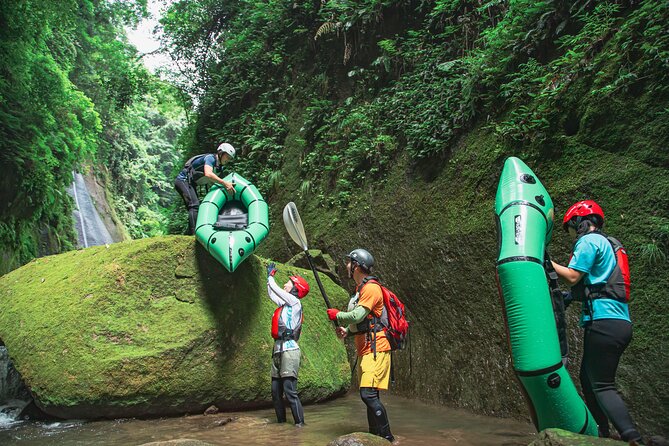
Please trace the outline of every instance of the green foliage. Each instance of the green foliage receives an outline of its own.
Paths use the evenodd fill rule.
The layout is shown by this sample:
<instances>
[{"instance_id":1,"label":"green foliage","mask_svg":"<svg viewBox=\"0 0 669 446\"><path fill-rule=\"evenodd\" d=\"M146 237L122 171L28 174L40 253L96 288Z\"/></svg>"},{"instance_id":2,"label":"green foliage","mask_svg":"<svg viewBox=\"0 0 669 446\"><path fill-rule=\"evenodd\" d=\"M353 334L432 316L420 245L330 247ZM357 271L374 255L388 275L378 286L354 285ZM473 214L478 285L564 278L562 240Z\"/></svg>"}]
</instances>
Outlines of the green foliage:
<instances>
[{"instance_id":1,"label":"green foliage","mask_svg":"<svg viewBox=\"0 0 669 446\"><path fill-rule=\"evenodd\" d=\"M408 5L392 0L329 1L319 5L298 4L282 1L265 3L250 0L228 3L224 8L214 2L176 2L165 22L168 39L176 54L187 52L202 86L198 91L202 99L201 122L195 145L214 146L216 138L235 138L246 159L237 165L268 189L270 176L285 162L280 158L286 126L276 126L287 107L279 105L295 98L306 105L300 138L304 145L300 166L310 185L337 202L367 180L380 181L387 165L404 152L417 162L448 158L457 139L481 118L500 135L513 143L542 144L560 130L558 120L574 83L586 75L596 78L589 93L602 96L649 78L654 90L665 88L666 64L667 36L660 24L668 9L660 2L646 2L638 7L622 1L599 2L554 0L509 2L501 0L475 3L457 0L439 0ZM384 17L408 12L406 25L385 33ZM301 66L308 79L297 79L294 73ZM613 72L611 59L617 60L620 68ZM612 40L619 50L605 50ZM296 82L306 89L292 90Z\"/></svg>"},{"instance_id":2,"label":"green foliage","mask_svg":"<svg viewBox=\"0 0 669 446\"><path fill-rule=\"evenodd\" d=\"M177 92L153 78L137 60L135 49L124 41L122 25L135 23L147 14L146 1L67 0L62 2L9 1L0 6L0 136L0 168L9 174L0 179L0 246L5 254L0 267L1 274L37 256L72 248L74 241L70 199L64 191L72 180L72 171L85 164L101 163L115 192L122 195L138 209L145 205L155 213L169 201L167 179L179 155L174 153L173 145L183 124L183 108ZM47 251L40 251L38 244L44 244L36 232L51 234ZM150 233L155 233L154 217L146 217ZM148 233L133 231L138 237Z\"/></svg>"},{"instance_id":3,"label":"green foliage","mask_svg":"<svg viewBox=\"0 0 669 446\"><path fill-rule=\"evenodd\" d=\"M654 243L648 243L644 245L641 245L639 249L641 258L646 265L651 267L663 264L667 259L666 255L663 251L657 244L653 242Z\"/></svg>"},{"instance_id":4,"label":"green foliage","mask_svg":"<svg viewBox=\"0 0 669 446\"><path fill-rule=\"evenodd\" d=\"M15 253L14 258L0 264L0 273L23 263L38 254L37 238L32 235L38 226L45 224L54 228L71 227L69 200L63 192L72 179L71 172L78 161L95 153L101 125L99 115L90 99L76 89L68 77L69 66L73 63L73 50L66 42L67 37L76 32L76 2L68 1L57 4L27 3L19 7L18 2L6 1L0 7L0 15L3 25L0 29L0 63L2 74L0 90L0 169L6 173L0 180L0 220L2 224L0 243L4 250ZM73 235L71 229L63 231L63 242ZM61 242L57 249L66 248L67 244ZM53 42L53 51L48 45Z\"/></svg>"},{"instance_id":5,"label":"green foliage","mask_svg":"<svg viewBox=\"0 0 669 446\"><path fill-rule=\"evenodd\" d=\"M116 199L115 208L133 238L140 238L168 233L167 220L164 214L174 200L173 178L182 167L180 151L174 149L178 138L185 124L184 109L174 88L157 80L152 80L140 101L136 101L116 116L113 132L106 132L104 150L98 157L109 168L101 172L107 175Z\"/></svg>"},{"instance_id":6,"label":"green foliage","mask_svg":"<svg viewBox=\"0 0 669 446\"><path fill-rule=\"evenodd\" d=\"M651 219L653 229L650 234L651 240L639 247L639 254L641 259L647 267L657 267L664 264L669 256L669 223L666 219L655 217Z\"/></svg>"}]
</instances>

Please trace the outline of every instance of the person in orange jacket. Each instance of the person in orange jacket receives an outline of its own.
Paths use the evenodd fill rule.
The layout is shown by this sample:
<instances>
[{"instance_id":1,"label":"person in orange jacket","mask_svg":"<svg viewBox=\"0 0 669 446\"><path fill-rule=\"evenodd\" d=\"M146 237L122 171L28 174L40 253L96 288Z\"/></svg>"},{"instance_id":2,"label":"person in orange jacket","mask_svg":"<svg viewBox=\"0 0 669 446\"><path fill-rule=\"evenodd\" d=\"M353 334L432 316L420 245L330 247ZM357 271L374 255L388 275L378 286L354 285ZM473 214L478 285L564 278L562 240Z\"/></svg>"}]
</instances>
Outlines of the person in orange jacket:
<instances>
[{"instance_id":1,"label":"person in orange jacket","mask_svg":"<svg viewBox=\"0 0 669 446\"><path fill-rule=\"evenodd\" d=\"M354 334L356 345L360 395L363 402L366 406L369 432L394 442L386 409L380 400L379 391L388 389L390 374L391 359L390 354L391 347L382 328L381 320L385 314L382 291L379 283L367 283L371 277L371 270L374 264L374 257L366 249L355 249L348 254L346 267L349 275L356 282L356 293L349 303L348 311L344 312L334 309L327 309L329 319L338 322L337 335L342 339L350 334Z\"/></svg>"}]
</instances>

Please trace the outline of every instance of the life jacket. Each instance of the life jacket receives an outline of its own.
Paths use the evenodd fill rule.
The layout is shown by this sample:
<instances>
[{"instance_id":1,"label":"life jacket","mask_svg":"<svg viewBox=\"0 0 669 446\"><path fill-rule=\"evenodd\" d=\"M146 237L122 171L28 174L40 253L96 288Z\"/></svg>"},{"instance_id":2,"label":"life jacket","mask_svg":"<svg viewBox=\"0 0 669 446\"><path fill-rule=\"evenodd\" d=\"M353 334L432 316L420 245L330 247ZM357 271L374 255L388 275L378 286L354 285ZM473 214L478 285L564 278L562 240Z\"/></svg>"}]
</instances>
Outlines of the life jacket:
<instances>
[{"instance_id":1,"label":"life jacket","mask_svg":"<svg viewBox=\"0 0 669 446\"><path fill-rule=\"evenodd\" d=\"M575 299L587 303L599 298L606 298L616 300L623 303L628 303L630 300L630 288L631 284L628 257L625 249L621 243L616 239L606 235L600 231L593 231L587 234L595 233L605 237L610 243L614 253L616 264L613 270L605 283L599 284L585 284L584 278L572 288L572 293Z\"/></svg>"},{"instance_id":2,"label":"life jacket","mask_svg":"<svg viewBox=\"0 0 669 446\"><path fill-rule=\"evenodd\" d=\"M188 182L192 184L206 184L207 180L204 174L204 162L202 165L202 171L194 167L195 161L203 158L209 155L213 155L214 154L200 154L192 157L187 160L184 166ZM214 167L214 171L219 175L222 170L222 166L219 165L218 158L214 155L216 157L216 163Z\"/></svg>"},{"instance_id":3,"label":"life jacket","mask_svg":"<svg viewBox=\"0 0 669 446\"><path fill-rule=\"evenodd\" d=\"M392 291L381 285L376 277L372 276L367 276L362 282L358 293L361 293L366 284L371 283L378 285L381 289L383 297L383 309L381 315L377 316L371 311L364 320L356 326L358 332L363 333L372 333L372 350L376 354L376 333L383 331L390 344L391 350L399 350L404 348L409 328L409 323L406 318L405 306L401 301Z\"/></svg>"},{"instance_id":4,"label":"life jacket","mask_svg":"<svg viewBox=\"0 0 669 446\"><path fill-rule=\"evenodd\" d=\"M300 320L295 329L288 329L280 315L286 306L285 304L275 310L272 318L271 333L272 337L276 340L283 340L281 341L293 340L298 341L300 337L304 314L302 313Z\"/></svg>"}]
</instances>

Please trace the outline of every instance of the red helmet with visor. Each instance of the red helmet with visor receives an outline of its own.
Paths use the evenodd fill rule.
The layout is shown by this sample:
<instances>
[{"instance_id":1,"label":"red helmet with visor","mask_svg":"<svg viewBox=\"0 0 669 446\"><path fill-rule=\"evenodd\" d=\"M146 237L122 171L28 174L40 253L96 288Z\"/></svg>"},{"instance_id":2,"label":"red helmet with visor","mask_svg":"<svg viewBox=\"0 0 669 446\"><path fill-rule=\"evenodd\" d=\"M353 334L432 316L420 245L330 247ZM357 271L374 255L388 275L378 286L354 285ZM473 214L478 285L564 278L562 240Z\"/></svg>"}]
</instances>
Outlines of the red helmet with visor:
<instances>
[{"instance_id":1,"label":"red helmet with visor","mask_svg":"<svg viewBox=\"0 0 669 446\"><path fill-rule=\"evenodd\" d=\"M603 225L605 219L603 210L594 200L583 200L572 205L565 214L563 220L563 229L567 231L570 222L574 219L574 224L576 227L580 222L581 218L573 218L576 217L584 217L592 215L598 216L601 220L601 224Z\"/></svg>"},{"instance_id":2,"label":"red helmet with visor","mask_svg":"<svg viewBox=\"0 0 669 446\"><path fill-rule=\"evenodd\" d=\"M300 276L290 276L290 280L292 281L294 285L297 290L298 296L300 299L307 295L310 289L309 285L305 279Z\"/></svg>"}]
</instances>

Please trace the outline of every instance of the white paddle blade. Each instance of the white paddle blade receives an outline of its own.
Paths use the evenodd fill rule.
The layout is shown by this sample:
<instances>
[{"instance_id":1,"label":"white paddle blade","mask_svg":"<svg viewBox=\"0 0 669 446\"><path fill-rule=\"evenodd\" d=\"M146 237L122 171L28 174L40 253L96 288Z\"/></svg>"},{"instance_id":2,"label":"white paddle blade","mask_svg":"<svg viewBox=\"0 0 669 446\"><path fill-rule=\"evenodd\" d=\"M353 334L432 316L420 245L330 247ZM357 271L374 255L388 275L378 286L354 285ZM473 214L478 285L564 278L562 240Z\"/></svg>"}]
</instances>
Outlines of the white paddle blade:
<instances>
[{"instance_id":1,"label":"white paddle blade","mask_svg":"<svg viewBox=\"0 0 669 446\"><path fill-rule=\"evenodd\" d=\"M289 202L284 208L283 213L283 218L285 226L290 236L294 241L297 244L306 252L308 249L307 241L303 226L296 206L293 202Z\"/></svg>"}]
</instances>

